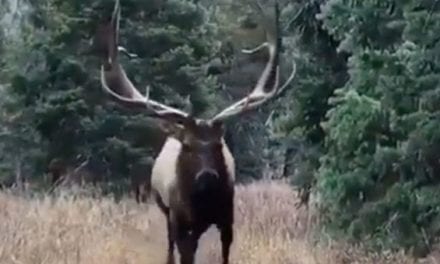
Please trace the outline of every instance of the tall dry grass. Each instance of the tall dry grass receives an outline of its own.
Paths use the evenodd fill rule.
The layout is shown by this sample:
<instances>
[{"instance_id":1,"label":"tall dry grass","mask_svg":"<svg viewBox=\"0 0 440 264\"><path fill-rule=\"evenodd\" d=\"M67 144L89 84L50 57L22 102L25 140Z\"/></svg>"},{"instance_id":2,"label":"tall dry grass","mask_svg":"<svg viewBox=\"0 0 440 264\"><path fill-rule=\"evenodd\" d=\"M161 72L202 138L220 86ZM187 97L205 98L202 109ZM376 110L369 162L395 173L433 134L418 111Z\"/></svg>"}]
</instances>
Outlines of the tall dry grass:
<instances>
[{"instance_id":1,"label":"tall dry grass","mask_svg":"<svg viewBox=\"0 0 440 264\"><path fill-rule=\"evenodd\" d=\"M91 264L114 263L123 264L127 263L158 264L164 263L166 251L165 220L156 206L152 204L138 205L131 199L125 199L117 203L109 198L94 199L87 197L75 198L67 193L53 198L47 197L31 199L0 192L0 264L45 264L78 263ZM261 182L245 186L237 186L236 207L235 239L232 248L231 259L233 264L310 264L377 263L416 263L402 254L382 256L366 256L353 249L339 246L321 246L313 245L305 238L307 217L304 209L297 209L295 194L285 183ZM196 263L220 263L220 251L219 234L212 227L201 239ZM427 263L437 263L433 260Z\"/></svg>"}]
</instances>

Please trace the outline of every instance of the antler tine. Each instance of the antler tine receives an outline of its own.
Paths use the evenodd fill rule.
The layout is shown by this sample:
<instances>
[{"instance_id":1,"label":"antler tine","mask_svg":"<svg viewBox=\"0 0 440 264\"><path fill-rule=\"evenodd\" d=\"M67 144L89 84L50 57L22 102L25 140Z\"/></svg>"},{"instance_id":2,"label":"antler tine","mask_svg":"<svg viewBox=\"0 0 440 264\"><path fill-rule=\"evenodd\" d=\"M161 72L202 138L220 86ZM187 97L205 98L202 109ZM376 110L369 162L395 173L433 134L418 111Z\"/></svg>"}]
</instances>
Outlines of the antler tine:
<instances>
[{"instance_id":1,"label":"antler tine","mask_svg":"<svg viewBox=\"0 0 440 264\"><path fill-rule=\"evenodd\" d=\"M255 48L251 49L241 49L242 53L248 54L252 54L257 52L266 47L269 47L269 43L267 42L265 42Z\"/></svg>"},{"instance_id":2,"label":"antler tine","mask_svg":"<svg viewBox=\"0 0 440 264\"><path fill-rule=\"evenodd\" d=\"M123 53L125 55L130 59L137 58L138 56L138 55L134 53L130 53L126 48L122 46L118 46L118 51Z\"/></svg>"},{"instance_id":3,"label":"antler tine","mask_svg":"<svg viewBox=\"0 0 440 264\"><path fill-rule=\"evenodd\" d=\"M119 48L118 50L119 34L120 10L120 0L116 0L115 3L110 22L110 36L108 36L110 39L107 44L109 49L108 54L109 52L107 59L109 64L111 64L117 59Z\"/></svg>"},{"instance_id":4,"label":"antler tine","mask_svg":"<svg viewBox=\"0 0 440 264\"><path fill-rule=\"evenodd\" d=\"M122 96L111 89L107 81L108 77L106 76L106 72L103 65L101 68L101 83L104 90L106 92L114 99L121 103L126 105L130 107L145 107L148 109L153 111L152 115L158 117L165 116L168 114L178 114L183 116L187 116L188 114L184 112L169 106L163 104L149 98L150 86L147 86L147 96L141 95L134 87L130 80L127 78L125 73L121 67L118 67L120 72L119 73L124 85L124 89L133 89L130 91L132 93L131 97Z\"/></svg>"},{"instance_id":5,"label":"antler tine","mask_svg":"<svg viewBox=\"0 0 440 264\"><path fill-rule=\"evenodd\" d=\"M274 6L275 12L275 26L270 27L267 18L264 14L260 17L266 29L267 41L253 49L247 50L242 50L242 52L252 54L264 48L268 48L269 54L269 59L255 87L249 95L228 107L211 119L213 120L223 120L227 118L244 112L249 110L254 109L268 101L270 99L272 99L283 92L293 79L296 73L296 65L293 61L293 70L286 82L279 88L279 55L281 43L281 37L279 33L279 9L278 4L276 1ZM262 12L261 6L256 7Z\"/></svg>"},{"instance_id":6,"label":"antler tine","mask_svg":"<svg viewBox=\"0 0 440 264\"><path fill-rule=\"evenodd\" d=\"M185 112L150 99L149 94L150 86L147 86L147 93L145 97L138 91L128 77L124 69L118 61L118 52L123 52L127 57L132 58L137 57L137 55L129 52L123 47L118 45L120 13L120 1L116 0L115 5L110 22L110 25L107 25L105 35L100 41L104 41L106 43L104 52L106 57L102 66L101 67L101 74L100 78L102 87L105 92L110 95L112 99L124 105L131 107L143 107L150 111L151 116L162 118L172 119L178 121L187 118L189 115Z\"/></svg>"}]
</instances>

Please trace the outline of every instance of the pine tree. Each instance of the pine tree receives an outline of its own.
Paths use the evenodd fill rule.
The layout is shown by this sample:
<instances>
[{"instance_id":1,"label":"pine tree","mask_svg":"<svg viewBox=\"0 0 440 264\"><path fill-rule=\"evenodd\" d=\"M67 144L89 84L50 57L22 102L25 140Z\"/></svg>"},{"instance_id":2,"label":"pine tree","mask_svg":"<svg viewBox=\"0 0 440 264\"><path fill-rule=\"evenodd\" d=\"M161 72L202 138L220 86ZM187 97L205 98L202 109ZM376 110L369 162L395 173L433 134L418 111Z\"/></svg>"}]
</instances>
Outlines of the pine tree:
<instances>
[{"instance_id":1,"label":"pine tree","mask_svg":"<svg viewBox=\"0 0 440 264\"><path fill-rule=\"evenodd\" d=\"M28 113L24 122L41 137L41 142L48 146L44 151L45 159L41 160L38 167L40 174L52 158L62 158L74 164L78 154L95 157L109 162L113 176L126 175L133 164L138 162L151 163L152 156L164 139L157 126L142 112L132 113L111 103L102 92L99 79L99 62L91 44L98 23L110 15L114 4L112 1L67 1L47 0L34 3L30 27L25 30L20 49L10 48L11 59L7 61L8 65L8 76L11 81L8 91L13 97L16 108ZM195 114L203 115L219 101L213 94L218 85L215 78L206 76L205 66L216 52L217 44L214 40L216 29L207 19L206 10L199 5L187 0L153 1L133 1L123 1L122 8L121 33L121 44L131 52L137 54L138 58L122 60L127 72L141 92L147 84L152 87L150 95L157 100L183 108L187 106L189 97Z\"/></svg>"},{"instance_id":2,"label":"pine tree","mask_svg":"<svg viewBox=\"0 0 440 264\"><path fill-rule=\"evenodd\" d=\"M375 246L397 248L412 248L417 255L425 255L440 230L438 226L440 199L433 194L439 189L440 155L440 136L435 132L440 126L438 87L440 79L438 54L439 8L436 1L348 1L330 0L322 7L321 16L325 29L341 42L338 48L352 53L349 59L349 80L336 91L330 101L332 106L323 125L325 133L325 151L317 174L318 188L326 214L326 224L333 229L357 239L371 238Z\"/></svg>"}]
</instances>

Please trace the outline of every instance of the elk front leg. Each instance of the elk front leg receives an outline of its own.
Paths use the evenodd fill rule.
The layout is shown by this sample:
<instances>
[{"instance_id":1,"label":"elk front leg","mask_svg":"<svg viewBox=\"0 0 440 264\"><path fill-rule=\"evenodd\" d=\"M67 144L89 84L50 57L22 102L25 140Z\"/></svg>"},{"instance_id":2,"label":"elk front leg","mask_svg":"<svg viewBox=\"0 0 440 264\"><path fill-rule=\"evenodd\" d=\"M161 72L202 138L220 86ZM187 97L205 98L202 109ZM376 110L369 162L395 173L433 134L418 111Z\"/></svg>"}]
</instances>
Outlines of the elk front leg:
<instances>
[{"instance_id":1,"label":"elk front leg","mask_svg":"<svg viewBox=\"0 0 440 264\"><path fill-rule=\"evenodd\" d=\"M228 223L223 225L219 227L221 241L222 247L222 252L223 264L228 264L229 262L230 249L233 239L233 227L232 223Z\"/></svg>"},{"instance_id":2,"label":"elk front leg","mask_svg":"<svg viewBox=\"0 0 440 264\"><path fill-rule=\"evenodd\" d=\"M180 264L192 264L194 263L195 253L197 246L198 243L190 229L187 227L182 225L178 225L177 228L177 246L179 251L180 257Z\"/></svg>"},{"instance_id":3,"label":"elk front leg","mask_svg":"<svg viewBox=\"0 0 440 264\"><path fill-rule=\"evenodd\" d=\"M233 207L232 198L228 203L226 208L229 208L222 216L217 223L217 227L220 233L220 237L222 246L222 252L223 264L229 264L230 247L231 247L233 240L233 221L234 223Z\"/></svg>"},{"instance_id":4,"label":"elk front leg","mask_svg":"<svg viewBox=\"0 0 440 264\"><path fill-rule=\"evenodd\" d=\"M190 224L184 221L178 221L177 241L177 245L179 250L181 260L180 264L193 264L195 260L195 257L198 245L198 241L203 233L209 228L209 224L204 222L194 222Z\"/></svg>"},{"instance_id":5,"label":"elk front leg","mask_svg":"<svg viewBox=\"0 0 440 264\"><path fill-rule=\"evenodd\" d=\"M174 264L174 247L176 236L175 224L172 222L169 214L167 214L167 222L168 242L168 249L167 260L167 264Z\"/></svg>"}]
</instances>

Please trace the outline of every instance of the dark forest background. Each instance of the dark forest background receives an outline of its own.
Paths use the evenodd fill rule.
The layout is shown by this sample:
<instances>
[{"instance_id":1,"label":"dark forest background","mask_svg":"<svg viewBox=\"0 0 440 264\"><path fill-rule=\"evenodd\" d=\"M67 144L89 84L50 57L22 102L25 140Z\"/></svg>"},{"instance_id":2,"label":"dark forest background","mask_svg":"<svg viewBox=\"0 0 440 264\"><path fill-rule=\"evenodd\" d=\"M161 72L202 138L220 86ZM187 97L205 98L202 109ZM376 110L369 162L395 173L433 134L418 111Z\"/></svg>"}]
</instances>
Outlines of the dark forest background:
<instances>
[{"instance_id":1,"label":"dark forest background","mask_svg":"<svg viewBox=\"0 0 440 264\"><path fill-rule=\"evenodd\" d=\"M280 0L283 39L282 66L283 81L290 72L293 59L297 65L296 77L284 95L255 112L227 122L227 139L237 160L238 181L245 182L267 178L288 178L294 188L304 189L319 212L323 231L336 237L366 242L374 248L385 249L406 248L424 256L440 233L440 70L440 3L436 0L298 0L292 1ZM93 53L92 40L97 24L112 11L114 1L56 0L24 1L0 0L0 179L6 183L17 178L27 178L36 190L48 189L48 166L54 158L75 169L86 161L89 171L103 177L102 186L108 192L127 192L132 178L139 174L148 177L149 169L164 139L157 125L142 112L130 112L110 102L103 94L99 80L99 61ZM143 93L146 84L152 85L151 98L183 108L190 102L196 113L206 117L245 95L256 81L265 64L265 54L247 55L240 52L241 48L252 48L264 41L264 33L256 21L251 0L123 0L122 5L121 44L140 57L133 59L123 58L123 63L130 77ZM274 2L259 0L259 4L270 7Z\"/></svg>"}]
</instances>

